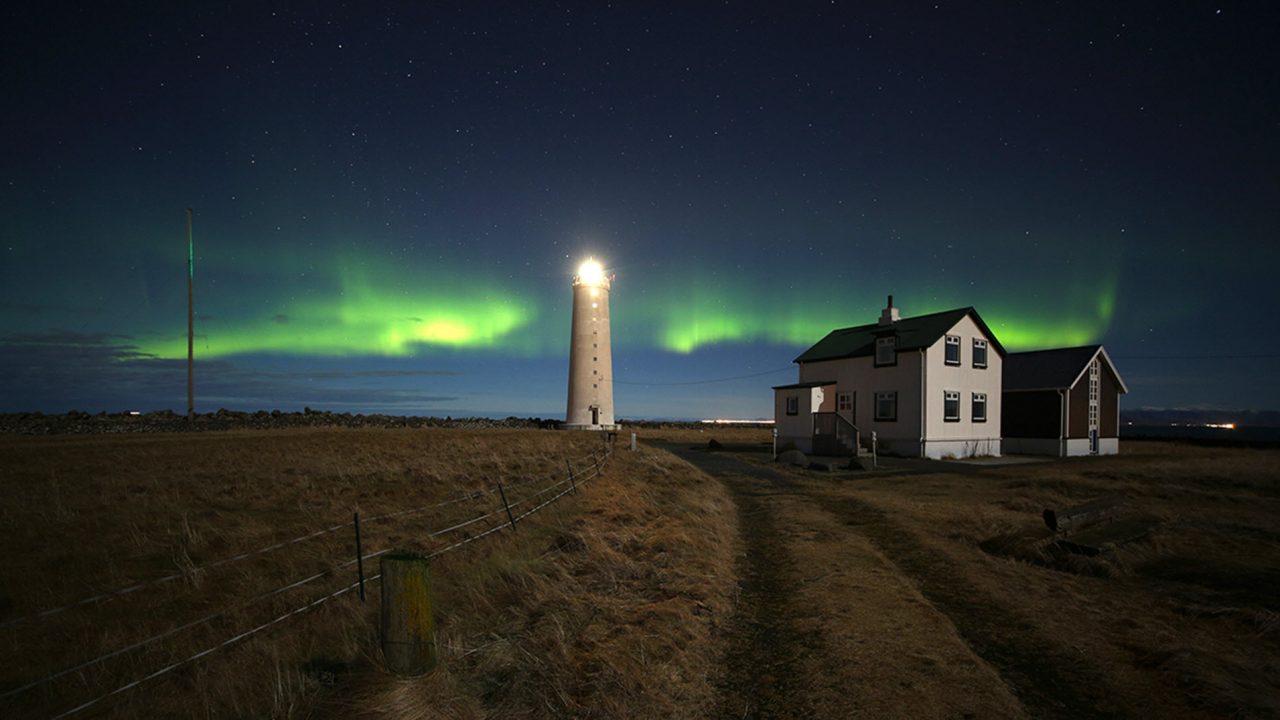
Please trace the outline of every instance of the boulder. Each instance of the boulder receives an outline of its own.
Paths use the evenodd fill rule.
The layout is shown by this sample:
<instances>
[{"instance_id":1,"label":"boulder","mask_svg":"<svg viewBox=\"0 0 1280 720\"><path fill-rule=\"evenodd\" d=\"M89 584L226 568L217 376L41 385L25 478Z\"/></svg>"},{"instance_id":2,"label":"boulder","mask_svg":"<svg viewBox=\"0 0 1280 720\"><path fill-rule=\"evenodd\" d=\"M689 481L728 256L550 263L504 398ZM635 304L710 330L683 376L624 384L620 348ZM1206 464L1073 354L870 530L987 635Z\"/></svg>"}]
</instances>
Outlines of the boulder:
<instances>
[{"instance_id":1,"label":"boulder","mask_svg":"<svg viewBox=\"0 0 1280 720\"><path fill-rule=\"evenodd\" d=\"M808 467L809 463L808 459L804 453L798 450L787 450L779 454L777 460L781 463L793 465L801 467Z\"/></svg>"}]
</instances>

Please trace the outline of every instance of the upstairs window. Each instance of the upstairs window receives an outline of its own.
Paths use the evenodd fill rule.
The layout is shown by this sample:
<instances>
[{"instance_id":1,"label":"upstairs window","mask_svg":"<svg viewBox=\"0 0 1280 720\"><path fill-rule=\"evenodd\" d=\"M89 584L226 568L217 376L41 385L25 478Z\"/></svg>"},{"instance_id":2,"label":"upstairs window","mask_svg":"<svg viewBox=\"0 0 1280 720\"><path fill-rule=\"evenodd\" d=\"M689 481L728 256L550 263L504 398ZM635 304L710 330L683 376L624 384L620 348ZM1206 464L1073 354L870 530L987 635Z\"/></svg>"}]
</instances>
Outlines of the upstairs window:
<instances>
[{"instance_id":1,"label":"upstairs window","mask_svg":"<svg viewBox=\"0 0 1280 720\"><path fill-rule=\"evenodd\" d=\"M972 409L971 414L973 422L985 422L987 419L987 395L984 393L973 393L972 398Z\"/></svg>"},{"instance_id":2,"label":"upstairs window","mask_svg":"<svg viewBox=\"0 0 1280 720\"><path fill-rule=\"evenodd\" d=\"M885 337L877 338L876 343L875 366L893 365L896 364L896 337Z\"/></svg>"},{"instance_id":3,"label":"upstairs window","mask_svg":"<svg viewBox=\"0 0 1280 720\"><path fill-rule=\"evenodd\" d=\"M799 398L796 396L790 396L785 398L786 402L785 411L787 415L798 415L798 402Z\"/></svg>"},{"instance_id":4,"label":"upstairs window","mask_svg":"<svg viewBox=\"0 0 1280 720\"><path fill-rule=\"evenodd\" d=\"M945 338L945 364L957 366L961 364L960 353L960 336L947 335Z\"/></svg>"},{"instance_id":5,"label":"upstairs window","mask_svg":"<svg viewBox=\"0 0 1280 720\"><path fill-rule=\"evenodd\" d=\"M975 338L973 341L973 368L987 368L987 362L988 344L987 340Z\"/></svg>"},{"instance_id":6,"label":"upstairs window","mask_svg":"<svg viewBox=\"0 0 1280 720\"><path fill-rule=\"evenodd\" d=\"M960 393L955 391L944 391L944 421L951 422L958 422L960 418L960 413L959 409L960 403Z\"/></svg>"},{"instance_id":7,"label":"upstairs window","mask_svg":"<svg viewBox=\"0 0 1280 720\"><path fill-rule=\"evenodd\" d=\"M897 417L897 395L896 391L876 392L875 417L875 421L896 421Z\"/></svg>"}]
</instances>

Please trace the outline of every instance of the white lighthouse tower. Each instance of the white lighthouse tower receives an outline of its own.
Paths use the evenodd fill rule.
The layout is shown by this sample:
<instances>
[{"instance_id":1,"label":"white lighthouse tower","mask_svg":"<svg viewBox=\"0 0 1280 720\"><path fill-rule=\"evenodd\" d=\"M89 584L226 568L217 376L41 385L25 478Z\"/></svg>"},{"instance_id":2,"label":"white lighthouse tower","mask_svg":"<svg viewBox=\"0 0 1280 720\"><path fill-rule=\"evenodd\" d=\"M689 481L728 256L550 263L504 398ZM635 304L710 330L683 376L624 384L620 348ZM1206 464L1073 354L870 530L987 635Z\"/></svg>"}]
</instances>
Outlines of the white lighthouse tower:
<instances>
[{"instance_id":1,"label":"white lighthouse tower","mask_svg":"<svg viewBox=\"0 0 1280 720\"><path fill-rule=\"evenodd\" d=\"M573 294L572 321L566 429L597 430L616 430L614 415L609 306L609 293L611 281L598 261L589 258L581 264L572 282Z\"/></svg>"}]
</instances>

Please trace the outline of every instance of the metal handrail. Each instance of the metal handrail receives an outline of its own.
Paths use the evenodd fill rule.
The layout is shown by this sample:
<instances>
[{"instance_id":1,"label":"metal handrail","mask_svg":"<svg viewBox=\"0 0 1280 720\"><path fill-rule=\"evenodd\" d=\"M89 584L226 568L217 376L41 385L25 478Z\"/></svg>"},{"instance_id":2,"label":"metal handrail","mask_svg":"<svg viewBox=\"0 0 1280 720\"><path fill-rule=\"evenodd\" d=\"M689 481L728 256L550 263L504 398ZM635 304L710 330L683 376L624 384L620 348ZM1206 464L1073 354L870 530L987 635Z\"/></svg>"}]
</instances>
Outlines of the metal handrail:
<instances>
[{"instance_id":1,"label":"metal handrail","mask_svg":"<svg viewBox=\"0 0 1280 720\"><path fill-rule=\"evenodd\" d=\"M860 432L859 428L842 415L836 412L814 412L813 416L813 436L832 435L838 440L849 437L853 437L852 455L856 456L860 445Z\"/></svg>"}]
</instances>

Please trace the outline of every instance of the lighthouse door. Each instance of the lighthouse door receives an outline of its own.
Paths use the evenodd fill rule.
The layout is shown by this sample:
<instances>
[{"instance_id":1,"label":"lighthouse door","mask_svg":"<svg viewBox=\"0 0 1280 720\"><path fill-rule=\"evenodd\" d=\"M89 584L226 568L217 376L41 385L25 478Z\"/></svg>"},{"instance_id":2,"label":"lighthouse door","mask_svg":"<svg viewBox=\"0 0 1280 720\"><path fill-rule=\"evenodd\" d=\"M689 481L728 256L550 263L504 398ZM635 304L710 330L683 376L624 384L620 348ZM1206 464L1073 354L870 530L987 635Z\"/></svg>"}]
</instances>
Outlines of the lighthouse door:
<instances>
[{"instance_id":1,"label":"lighthouse door","mask_svg":"<svg viewBox=\"0 0 1280 720\"><path fill-rule=\"evenodd\" d=\"M594 425L599 425L599 407L594 405L590 407L592 419L591 424Z\"/></svg>"}]
</instances>

